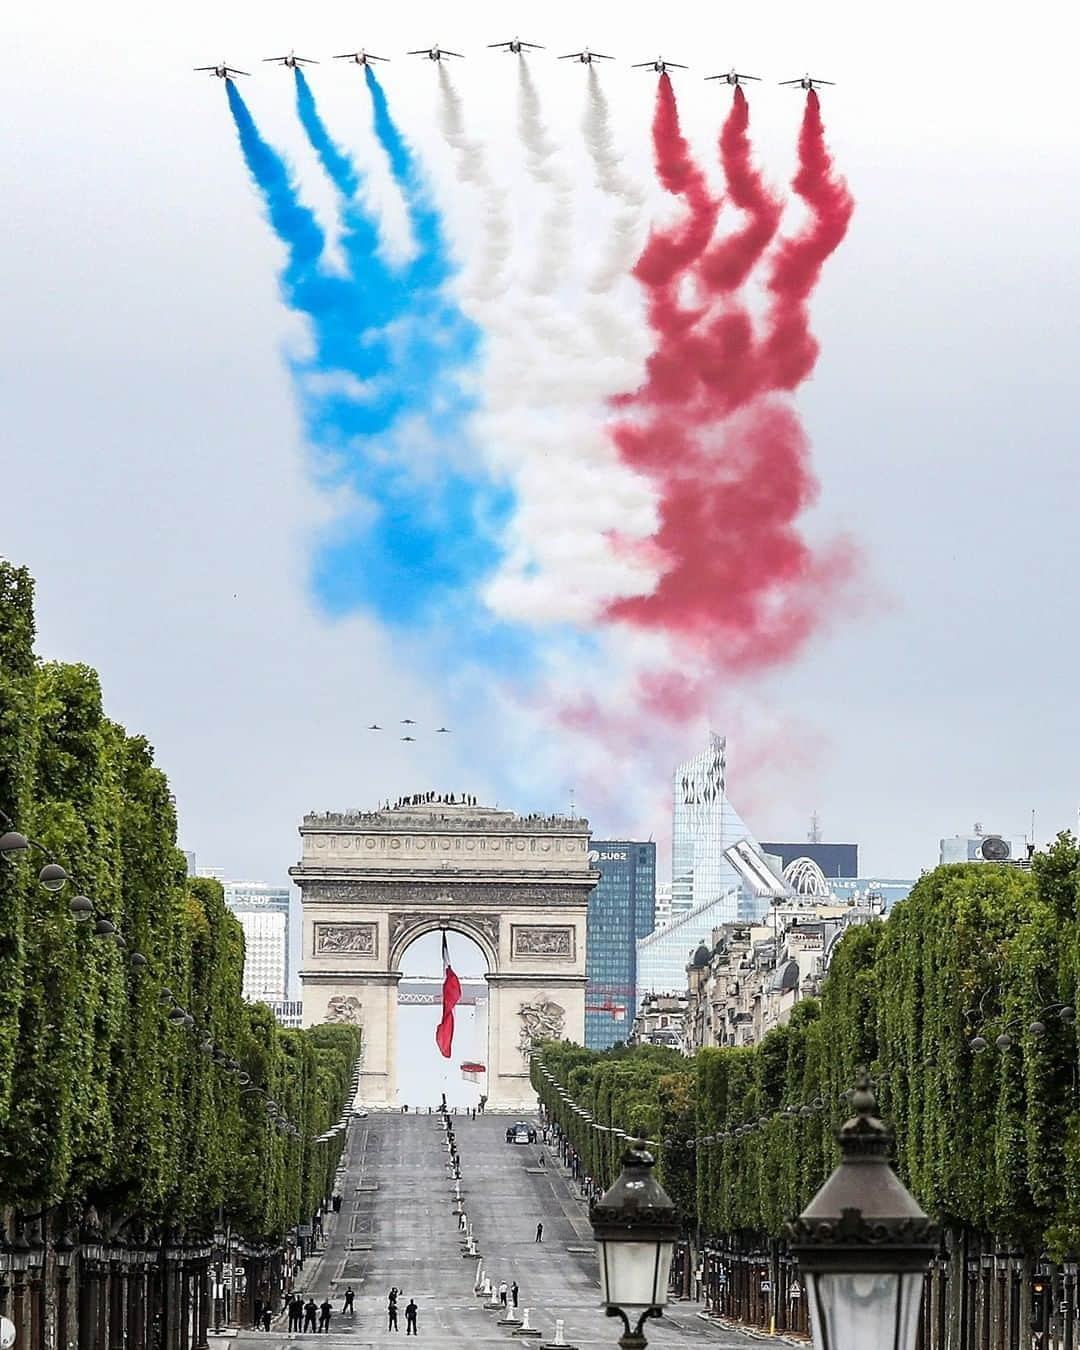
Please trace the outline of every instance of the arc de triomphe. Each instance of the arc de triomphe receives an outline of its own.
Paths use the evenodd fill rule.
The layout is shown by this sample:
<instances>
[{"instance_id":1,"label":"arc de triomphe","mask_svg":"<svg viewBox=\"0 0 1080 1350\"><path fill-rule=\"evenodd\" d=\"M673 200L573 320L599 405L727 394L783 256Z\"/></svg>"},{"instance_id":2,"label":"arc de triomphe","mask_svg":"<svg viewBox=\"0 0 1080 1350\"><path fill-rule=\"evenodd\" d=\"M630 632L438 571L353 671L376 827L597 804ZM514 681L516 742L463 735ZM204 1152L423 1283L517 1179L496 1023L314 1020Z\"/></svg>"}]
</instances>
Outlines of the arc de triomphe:
<instances>
[{"instance_id":1,"label":"arc de triomphe","mask_svg":"<svg viewBox=\"0 0 1080 1350\"><path fill-rule=\"evenodd\" d=\"M444 927L474 939L486 959L489 990L487 1092L491 1109L524 1109L533 1099L526 1052L532 1038L553 1037L584 1043L586 910L588 894L599 878L589 861L589 822L556 816L519 816L505 810L436 801L369 812L308 814L301 825L302 859L290 872L302 892L304 950L301 975L305 1026L330 1021L354 1021L363 1028L362 1101L376 1105L395 1105L396 1012L401 958L413 939Z\"/></svg>"}]
</instances>

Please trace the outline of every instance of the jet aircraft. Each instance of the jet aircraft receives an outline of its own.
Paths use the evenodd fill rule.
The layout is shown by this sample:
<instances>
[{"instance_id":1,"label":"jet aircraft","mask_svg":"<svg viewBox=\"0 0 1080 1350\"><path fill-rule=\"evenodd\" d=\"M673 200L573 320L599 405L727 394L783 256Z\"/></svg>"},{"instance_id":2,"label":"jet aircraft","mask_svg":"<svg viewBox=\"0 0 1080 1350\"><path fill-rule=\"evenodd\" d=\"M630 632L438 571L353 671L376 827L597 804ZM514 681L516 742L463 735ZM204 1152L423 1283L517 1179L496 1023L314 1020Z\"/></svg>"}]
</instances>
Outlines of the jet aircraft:
<instances>
[{"instance_id":1,"label":"jet aircraft","mask_svg":"<svg viewBox=\"0 0 1080 1350\"><path fill-rule=\"evenodd\" d=\"M269 63L277 63L289 69L296 69L304 64L318 64L317 60L310 58L305 58L297 56L294 51L290 51L287 55L273 58L263 58L264 62Z\"/></svg>"},{"instance_id":2,"label":"jet aircraft","mask_svg":"<svg viewBox=\"0 0 1080 1350\"><path fill-rule=\"evenodd\" d=\"M414 719L409 718L401 719L401 725L415 725Z\"/></svg>"},{"instance_id":3,"label":"jet aircraft","mask_svg":"<svg viewBox=\"0 0 1080 1350\"><path fill-rule=\"evenodd\" d=\"M403 742L414 742L416 738L410 735L405 735L400 738Z\"/></svg>"},{"instance_id":4,"label":"jet aircraft","mask_svg":"<svg viewBox=\"0 0 1080 1350\"><path fill-rule=\"evenodd\" d=\"M418 49L410 51L406 54L426 56L429 60L437 62L441 60L443 56L450 56L462 58L463 54L443 49L437 44L427 49Z\"/></svg>"},{"instance_id":5,"label":"jet aircraft","mask_svg":"<svg viewBox=\"0 0 1080 1350\"><path fill-rule=\"evenodd\" d=\"M501 48L511 53L517 54L521 54L524 49L544 49L543 45L524 41L515 36L512 40L492 44L488 44L489 48Z\"/></svg>"},{"instance_id":6,"label":"jet aircraft","mask_svg":"<svg viewBox=\"0 0 1080 1350\"><path fill-rule=\"evenodd\" d=\"M223 61L221 64L202 67L192 68L196 71L201 72L208 72L217 77L222 79L229 80L238 75L250 76L250 73L229 67Z\"/></svg>"},{"instance_id":7,"label":"jet aircraft","mask_svg":"<svg viewBox=\"0 0 1080 1350\"><path fill-rule=\"evenodd\" d=\"M601 59L606 59L610 60L615 58L611 56L592 51L586 47L581 52L567 54L557 59L572 59L584 64L591 64L594 60Z\"/></svg>"},{"instance_id":8,"label":"jet aircraft","mask_svg":"<svg viewBox=\"0 0 1080 1350\"><path fill-rule=\"evenodd\" d=\"M367 729L374 731L377 731L382 729L379 724L370 724Z\"/></svg>"},{"instance_id":9,"label":"jet aircraft","mask_svg":"<svg viewBox=\"0 0 1080 1350\"><path fill-rule=\"evenodd\" d=\"M739 85L742 81L749 80L760 81L761 77L737 73L732 67L728 72L711 76L705 77L706 81L713 80L721 81L733 86Z\"/></svg>"},{"instance_id":10,"label":"jet aircraft","mask_svg":"<svg viewBox=\"0 0 1080 1350\"><path fill-rule=\"evenodd\" d=\"M641 63L634 63L633 68L645 68L650 69L659 74L663 74L669 68L687 69L688 67L675 62L667 61L659 57L654 61L649 61Z\"/></svg>"},{"instance_id":11,"label":"jet aircraft","mask_svg":"<svg viewBox=\"0 0 1080 1350\"><path fill-rule=\"evenodd\" d=\"M387 61L390 59L366 52L362 47L359 51L337 55L333 59L346 59L354 62L359 65L363 66L368 64L372 61Z\"/></svg>"},{"instance_id":12,"label":"jet aircraft","mask_svg":"<svg viewBox=\"0 0 1080 1350\"><path fill-rule=\"evenodd\" d=\"M437 734L449 733L450 729L444 726L440 726L440 727L436 729Z\"/></svg>"},{"instance_id":13,"label":"jet aircraft","mask_svg":"<svg viewBox=\"0 0 1080 1350\"><path fill-rule=\"evenodd\" d=\"M814 89L819 86L828 85L833 86L835 82L823 80L806 74L798 79L779 82L781 86L796 86L808 91Z\"/></svg>"}]
</instances>

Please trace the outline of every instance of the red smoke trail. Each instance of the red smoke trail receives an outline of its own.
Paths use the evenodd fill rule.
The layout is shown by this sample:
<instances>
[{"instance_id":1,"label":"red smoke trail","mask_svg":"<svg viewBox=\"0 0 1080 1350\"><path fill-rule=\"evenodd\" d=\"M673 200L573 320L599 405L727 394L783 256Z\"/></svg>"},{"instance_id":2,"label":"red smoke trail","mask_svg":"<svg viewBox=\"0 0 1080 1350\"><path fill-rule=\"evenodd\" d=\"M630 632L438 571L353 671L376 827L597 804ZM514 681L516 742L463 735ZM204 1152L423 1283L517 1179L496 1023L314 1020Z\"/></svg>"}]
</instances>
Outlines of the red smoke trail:
<instances>
[{"instance_id":1,"label":"red smoke trail","mask_svg":"<svg viewBox=\"0 0 1080 1350\"><path fill-rule=\"evenodd\" d=\"M770 369L770 387L792 390L812 372L820 346L809 330L808 300L824 264L845 237L855 204L844 180L834 174L832 159L826 146L817 93L809 90L798 144L798 170L792 186L810 210L810 220L801 232L779 244L768 283L773 299L766 350Z\"/></svg>"},{"instance_id":2,"label":"red smoke trail","mask_svg":"<svg viewBox=\"0 0 1080 1350\"><path fill-rule=\"evenodd\" d=\"M816 94L808 103L799 142L799 169L793 186L809 207L810 221L800 233L779 245L769 273L770 304L766 339L760 341L738 292L776 233L782 207L751 162L746 101L739 90L720 137L720 149L731 201L749 216L739 231L689 259L698 297L693 310L678 305L670 275L659 287L652 278L664 274L656 259L670 257L652 239L634 275L650 284L649 317L657 342L641 389L615 402L625 412L612 433L624 461L650 475L659 489L659 528L643 548L662 559L653 593L612 603L608 617L674 637L685 659L680 680L663 672L638 680L638 706L679 719L708 697L706 672L750 670L787 662L815 631L830 598L853 571L853 553L845 543L819 553L803 537L798 522L817 494L806 438L795 412L775 392L794 388L811 370L818 347L809 333L808 301L823 264L845 234L853 203L842 180L835 178L825 144ZM670 148L674 106L669 84L658 100L654 137L662 182L679 184L694 215L687 171L674 178L662 169L661 147ZM675 162L690 162L684 141Z\"/></svg>"},{"instance_id":3,"label":"red smoke trail","mask_svg":"<svg viewBox=\"0 0 1080 1350\"><path fill-rule=\"evenodd\" d=\"M750 217L744 227L709 250L702 261L701 276L710 288L727 292L733 291L744 282L777 230L782 212L782 201L770 191L753 163L749 135L749 107L741 88L736 85L731 109L722 129L719 143L720 155L730 201Z\"/></svg>"}]
</instances>

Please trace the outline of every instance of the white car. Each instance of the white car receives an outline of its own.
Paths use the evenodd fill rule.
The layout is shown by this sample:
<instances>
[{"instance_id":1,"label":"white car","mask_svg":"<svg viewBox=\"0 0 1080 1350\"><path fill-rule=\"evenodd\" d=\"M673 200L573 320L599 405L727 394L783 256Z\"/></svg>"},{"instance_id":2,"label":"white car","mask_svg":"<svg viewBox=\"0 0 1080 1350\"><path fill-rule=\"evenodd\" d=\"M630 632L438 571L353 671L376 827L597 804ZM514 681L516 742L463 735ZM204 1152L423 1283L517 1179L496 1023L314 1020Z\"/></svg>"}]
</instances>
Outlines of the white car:
<instances>
[{"instance_id":1,"label":"white car","mask_svg":"<svg viewBox=\"0 0 1080 1350\"><path fill-rule=\"evenodd\" d=\"M368 1112L361 1108L352 1110L352 1119L366 1119L368 1116Z\"/></svg>"}]
</instances>

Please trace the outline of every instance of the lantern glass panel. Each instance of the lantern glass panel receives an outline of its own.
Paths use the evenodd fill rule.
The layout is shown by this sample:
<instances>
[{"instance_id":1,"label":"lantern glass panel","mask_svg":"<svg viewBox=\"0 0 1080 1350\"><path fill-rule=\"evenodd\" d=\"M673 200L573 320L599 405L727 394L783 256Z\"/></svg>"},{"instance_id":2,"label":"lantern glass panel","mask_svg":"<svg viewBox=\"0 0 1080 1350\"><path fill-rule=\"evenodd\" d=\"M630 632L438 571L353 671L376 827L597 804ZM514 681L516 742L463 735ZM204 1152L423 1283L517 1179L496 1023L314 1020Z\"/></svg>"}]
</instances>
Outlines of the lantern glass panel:
<instances>
[{"instance_id":1,"label":"lantern glass panel","mask_svg":"<svg viewBox=\"0 0 1080 1350\"><path fill-rule=\"evenodd\" d=\"M663 1307L668 1301L668 1283L674 1244L669 1241L640 1241L609 1238L601 1243L602 1253L601 1270L603 1302L618 1306L629 1314L651 1307Z\"/></svg>"},{"instance_id":2,"label":"lantern glass panel","mask_svg":"<svg viewBox=\"0 0 1080 1350\"><path fill-rule=\"evenodd\" d=\"M864 1350L868 1345L881 1350L914 1350L918 1333L919 1313L924 1283L923 1272L915 1271L902 1274L895 1272L836 1272L807 1274L811 1318L814 1344L822 1350Z\"/></svg>"}]
</instances>

